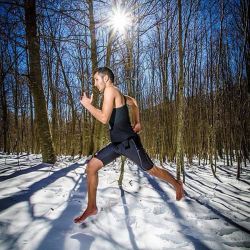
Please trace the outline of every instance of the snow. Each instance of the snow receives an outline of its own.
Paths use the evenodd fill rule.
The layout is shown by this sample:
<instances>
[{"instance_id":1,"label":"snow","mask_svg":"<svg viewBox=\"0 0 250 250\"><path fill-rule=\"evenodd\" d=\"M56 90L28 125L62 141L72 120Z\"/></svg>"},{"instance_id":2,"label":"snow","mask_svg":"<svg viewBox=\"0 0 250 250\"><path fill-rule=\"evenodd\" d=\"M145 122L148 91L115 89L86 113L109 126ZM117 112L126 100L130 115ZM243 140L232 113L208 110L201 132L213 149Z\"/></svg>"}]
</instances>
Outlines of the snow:
<instances>
[{"instance_id":1,"label":"snow","mask_svg":"<svg viewBox=\"0 0 250 250\"><path fill-rule=\"evenodd\" d=\"M73 219L82 212L86 205L87 197L86 190L85 157L73 163L68 157L61 158L55 165L41 164L41 155L6 156L2 154L0 158L0 249L41 249L52 250L73 249L109 250L114 249L214 249L250 249L250 186L249 165L241 172L241 180L236 180L236 166L224 166L222 161L218 163L217 172L218 179L214 178L209 166L203 164L199 166L196 161L190 166L186 166L185 198L180 201L175 201L175 193L171 186L143 172L130 161L126 161L123 183L123 187L119 188L117 181L119 177L121 163L119 159L101 169L99 173L99 183L97 195L98 214L89 218L81 225L73 223ZM164 164L163 168L175 175L175 165Z\"/></svg>"}]
</instances>

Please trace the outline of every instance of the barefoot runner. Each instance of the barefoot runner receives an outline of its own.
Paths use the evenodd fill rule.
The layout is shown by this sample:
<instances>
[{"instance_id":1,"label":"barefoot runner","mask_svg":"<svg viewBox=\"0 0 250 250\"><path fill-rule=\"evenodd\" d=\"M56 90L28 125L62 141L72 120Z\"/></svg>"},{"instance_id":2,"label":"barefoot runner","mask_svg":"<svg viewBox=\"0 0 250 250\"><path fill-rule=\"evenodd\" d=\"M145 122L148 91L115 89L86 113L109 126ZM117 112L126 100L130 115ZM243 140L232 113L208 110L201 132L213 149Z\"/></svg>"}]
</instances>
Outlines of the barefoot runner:
<instances>
[{"instance_id":1,"label":"barefoot runner","mask_svg":"<svg viewBox=\"0 0 250 250\"><path fill-rule=\"evenodd\" d=\"M135 99L129 96L124 96L114 84L114 75L111 69L107 67L102 67L95 70L94 75L95 84L94 85L104 96L103 102L101 110L94 107L92 104L93 95L89 99L84 92L80 102L95 118L104 124L109 124L111 143L96 153L92 159L89 162L86 169L87 175L88 205L86 209L81 215L74 219L74 223L81 223L88 217L97 213L98 211L96 203L96 195L98 183L98 172L101 168L114 160L119 156L124 155L138 165L141 169L149 174L169 183L176 189L176 199L180 200L184 195L183 185L181 181L178 181L167 171L154 165L154 164L144 149L138 134L141 130L138 105ZM133 126L131 126L127 104L131 107L135 122Z\"/></svg>"}]
</instances>

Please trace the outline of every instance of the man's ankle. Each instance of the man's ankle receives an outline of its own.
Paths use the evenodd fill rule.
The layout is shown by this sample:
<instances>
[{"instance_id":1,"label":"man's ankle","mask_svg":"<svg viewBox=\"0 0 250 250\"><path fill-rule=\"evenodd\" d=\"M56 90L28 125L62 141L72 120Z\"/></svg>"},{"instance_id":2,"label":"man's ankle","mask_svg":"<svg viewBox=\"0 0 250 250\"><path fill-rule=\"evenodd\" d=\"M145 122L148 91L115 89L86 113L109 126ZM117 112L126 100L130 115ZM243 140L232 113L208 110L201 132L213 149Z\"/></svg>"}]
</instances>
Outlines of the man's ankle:
<instances>
[{"instance_id":1,"label":"man's ankle","mask_svg":"<svg viewBox=\"0 0 250 250\"><path fill-rule=\"evenodd\" d=\"M92 211L97 210L97 206L87 206L86 210Z\"/></svg>"}]
</instances>

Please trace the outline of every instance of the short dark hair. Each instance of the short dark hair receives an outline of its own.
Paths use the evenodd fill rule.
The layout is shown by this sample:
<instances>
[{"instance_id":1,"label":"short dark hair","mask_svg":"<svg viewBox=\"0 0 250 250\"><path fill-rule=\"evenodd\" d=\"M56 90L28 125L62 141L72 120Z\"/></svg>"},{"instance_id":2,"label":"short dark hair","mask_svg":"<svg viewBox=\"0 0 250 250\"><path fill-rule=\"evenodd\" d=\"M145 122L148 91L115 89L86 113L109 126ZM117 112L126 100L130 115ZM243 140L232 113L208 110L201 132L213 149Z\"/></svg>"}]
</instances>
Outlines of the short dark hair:
<instances>
[{"instance_id":1,"label":"short dark hair","mask_svg":"<svg viewBox=\"0 0 250 250\"><path fill-rule=\"evenodd\" d=\"M106 67L100 67L96 69L95 69L93 74L99 73L100 74L107 75L113 84L114 82L114 74L112 70L108 67L104 66Z\"/></svg>"}]
</instances>

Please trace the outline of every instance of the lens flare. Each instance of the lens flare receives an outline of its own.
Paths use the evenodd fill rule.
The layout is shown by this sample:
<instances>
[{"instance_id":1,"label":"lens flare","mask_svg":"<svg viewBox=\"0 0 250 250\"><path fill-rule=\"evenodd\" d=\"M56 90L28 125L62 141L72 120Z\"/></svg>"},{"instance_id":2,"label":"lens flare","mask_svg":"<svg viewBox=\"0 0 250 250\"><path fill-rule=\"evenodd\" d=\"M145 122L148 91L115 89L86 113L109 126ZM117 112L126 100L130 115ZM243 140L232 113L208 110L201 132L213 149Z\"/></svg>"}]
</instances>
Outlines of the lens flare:
<instances>
[{"instance_id":1,"label":"lens flare","mask_svg":"<svg viewBox=\"0 0 250 250\"><path fill-rule=\"evenodd\" d=\"M125 34L126 30L132 25L132 21L131 14L124 9L122 9L119 7L112 9L112 14L110 18L110 22L109 23L112 28L115 32L119 32L121 34Z\"/></svg>"}]
</instances>

